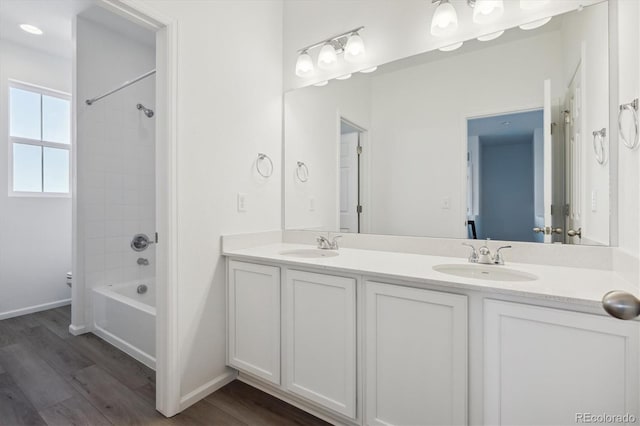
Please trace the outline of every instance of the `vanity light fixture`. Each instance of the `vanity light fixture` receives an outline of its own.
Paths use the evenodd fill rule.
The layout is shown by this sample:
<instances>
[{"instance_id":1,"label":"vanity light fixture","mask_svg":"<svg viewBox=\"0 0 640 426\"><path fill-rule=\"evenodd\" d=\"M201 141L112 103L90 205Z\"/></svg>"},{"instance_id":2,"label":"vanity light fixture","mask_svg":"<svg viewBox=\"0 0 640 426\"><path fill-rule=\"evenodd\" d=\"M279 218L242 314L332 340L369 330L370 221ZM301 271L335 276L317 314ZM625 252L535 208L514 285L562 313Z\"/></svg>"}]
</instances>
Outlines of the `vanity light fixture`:
<instances>
[{"instance_id":1,"label":"vanity light fixture","mask_svg":"<svg viewBox=\"0 0 640 426\"><path fill-rule=\"evenodd\" d=\"M459 42L447 46L441 47L439 49L440 51L447 52L453 51L459 48L463 45L463 42Z\"/></svg>"},{"instance_id":2,"label":"vanity light fixture","mask_svg":"<svg viewBox=\"0 0 640 426\"><path fill-rule=\"evenodd\" d=\"M300 77L305 77L313 73L314 67L312 59L308 52L305 50L299 54L298 58L296 62L296 74Z\"/></svg>"},{"instance_id":3,"label":"vanity light fixture","mask_svg":"<svg viewBox=\"0 0 640 426\"><path fill-rule=\"evenodd\" d=\"M548 23L552 18L553 17L549 17L545 18L528 23L518 26L523 30L532 30L540 27Z\"/></svg>"},{"instance_id":4,"label":"vanity light fixture","mask_svg":"<svg viewBox=\"0 0 640 426\"><path fill-rule=\"evenodd\" d=\"M372 66L374 67L367 68L359 71L362 73L366 73L365 74L371 73L377 70L378 67L376 66Z\"/></svg>"},{"instance_id":5,"label":"vanity light fixture","mask_svg":"<svg viewBox=\"0 0 640 426\"><path fill-rule=\"evenodd\" d=\"M473 8L473 22L480 24L484 24L492 22L501 17L504 12L504 4L503 0L475 0Z\"/></svg>"},{"instance_id":6,"label":"vanity light fixture","mask_svg":"<svg viewBox=\"0 0 640 426\"><path fill-rule=\"evenodd\" d=\"M346 80L352 77L352 74L350 73L345 75L343 75L335 78L338 80Z\"/></svg>"},{"instance_id":7,"label":"vanity light fixture","mask_svg":"<svg viewBox=\"0 0 640 426\"><path fill-rule=\"evenodd\" d=\"M334 46L331 42L326 42L321 49L318 58L318 67L325 70L333 68L337 62L337 53Z\"/></svg>"},{"instance_id":8,"label":"vanity light fixture","mask_svg":"<svg viewBox=\"0 0 640 426\"><path fill-rule=\"evenodd\" d=\"M457 30L458 26L458 20L457 13L453 5L450 4L449 0L432 0L432 3L437 3L438 5L432 18L430 31L432 35L439 37L443 37L451 34Z\"/></svg>"},{"instance_id":9,"label":"vanity light fixture","mask_svg":"<svg viewBox=\"0 0 640 426\"><path fill-rule=\"evenodd\" d=\"M549 0L520 0L520 8L524 10L531 10L539 8L549 3Z\"/></svg>"},{"instance_id":10,"label":"vanity light fixture","mask_svg":"<svg viewBox=\"0 0 640 426\"><path fill-rule=\"evenodd\" d=\"M364 58L365 54L365 48L364 43L361 37L357 32L353 32L349 37L347 41L346 45L344 49L344 55L345 61L351 63L355 63L359 62Z\"/></svg>"},{"instance_id":11,"label":"vanity light fixture","mask_svg":"<svg viewBox=\"0 0 640 426\"><path fill-rule=\"evenodd\" d=\"M338 62L338 55L344 53L344 58L346 62L353 63L359 62L365 57L365 47L364 42L359 33L365 28L361 26L310 45L298 50L298 58L296 62L296 74L300 77L306 77L313 73L314 66L309 51L317 47L321 47L318 55L317 62L318 67L323 70L329 70L334 68Z\"/></svg>"},{"instance_id":12,"label":"vanity light fixture","mask_svg":"<svg viewBox=\"0 0 640 426\"><path fill-rule=\"evenodd\" d=\"M24 31L31 34L36 35L42 35L43 31L39 28L33 25L29 24L22 24L18 26Z\"/></svg>"},{"instance_id":13,"label":"vanity light fixture","mask_svg":"<svg viewBox=\"0 0 640 426\"><path fill-rule=\"evenodd\" d=\"M482 41L488 41L496 39L502 35L503 35L505 31L504 30L496 32L477 37L477 40Z\"/></svg>"}]
</instances>

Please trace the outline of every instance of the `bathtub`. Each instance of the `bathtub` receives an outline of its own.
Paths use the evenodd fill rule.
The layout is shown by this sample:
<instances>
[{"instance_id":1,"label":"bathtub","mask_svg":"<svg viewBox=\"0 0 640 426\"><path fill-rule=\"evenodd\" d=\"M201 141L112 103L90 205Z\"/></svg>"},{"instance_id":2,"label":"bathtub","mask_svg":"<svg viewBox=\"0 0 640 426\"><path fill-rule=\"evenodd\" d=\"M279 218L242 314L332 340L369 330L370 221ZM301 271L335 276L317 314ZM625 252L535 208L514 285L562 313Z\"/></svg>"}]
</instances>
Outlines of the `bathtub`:
<instances>
[{"instance_id":1,"label":"bathtub","mask_svg":"<svg viewBox=\"0 0 640 426\"><path fill-rule=\"evenodd\" d=\"M155 369L156 312L155 301L155 283L151 280L140 280L134 282L101 286L93 289L94 333L149 367ZM143 284L147 286L147 292L143 294L138 294L137 287Z\"/></svg>"}]
</instances>

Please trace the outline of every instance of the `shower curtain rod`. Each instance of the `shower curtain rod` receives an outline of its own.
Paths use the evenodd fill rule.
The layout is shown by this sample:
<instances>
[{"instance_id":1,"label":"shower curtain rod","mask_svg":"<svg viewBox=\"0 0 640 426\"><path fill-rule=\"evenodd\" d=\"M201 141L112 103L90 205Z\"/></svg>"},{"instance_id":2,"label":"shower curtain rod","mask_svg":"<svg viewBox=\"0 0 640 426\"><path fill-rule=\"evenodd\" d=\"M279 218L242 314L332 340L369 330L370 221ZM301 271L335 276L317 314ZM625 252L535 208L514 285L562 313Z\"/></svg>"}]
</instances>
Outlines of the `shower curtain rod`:
<instances>
[{"instance_id":1,"label":"shower curtain rod","mask_svg":"<svg viewBox=\"0 0 640 426\"><path fill-rule=\"evenodd\" d=\"M85 103L90 106L95 102L114 93L127 87L139 81L156 73L155 69L147 72L132 80L126 82L120 86L100 96L95 97L91 99L86 99Z\"/></svg>"}]
</instances>

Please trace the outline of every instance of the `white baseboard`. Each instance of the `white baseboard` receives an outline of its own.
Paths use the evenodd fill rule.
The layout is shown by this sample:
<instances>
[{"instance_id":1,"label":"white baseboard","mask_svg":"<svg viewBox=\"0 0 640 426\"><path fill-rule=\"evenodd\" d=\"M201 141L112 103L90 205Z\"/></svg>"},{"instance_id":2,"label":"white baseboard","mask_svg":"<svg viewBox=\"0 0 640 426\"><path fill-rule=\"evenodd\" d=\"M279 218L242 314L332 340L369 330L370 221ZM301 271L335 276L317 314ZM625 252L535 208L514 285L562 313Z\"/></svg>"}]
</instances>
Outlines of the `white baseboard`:
<instances>
[{"instance_id":1,"label":"white baseboard","mask_svg":"<svg viewBox=\"0 0 640 426\"><path fill-rule=\"evenodd\" d=\"M72 335L77 336L90 332L93 330L91 328L85 325L76 325L73 324L69 325L69 331Z\"/></svg>"},{"instance_id":2,"label":"white baseboard","mask_svg":"<svg viewBox=\"0 0 640 426\"><path fill-rule=\"evenodd\" d=\"M47 310L71 304L71 299L64 299L56 301L38 305L22 308L15 310L0 313L0 320L2 320L10 318L29 314L33 313Z\"/></svg>"},{"instance_id":3,"label":"white baseboard","mask_svg":"<svg viewBox=\"0 0 640 426\"><path fill-rule=\"evenodd\" d=\"M179 411L182 411L201 400L210 394L216 391L236 379L238 373L234 371L228 371L199 387L181 398L180 403Z\"/></svg>"}]
</instances>

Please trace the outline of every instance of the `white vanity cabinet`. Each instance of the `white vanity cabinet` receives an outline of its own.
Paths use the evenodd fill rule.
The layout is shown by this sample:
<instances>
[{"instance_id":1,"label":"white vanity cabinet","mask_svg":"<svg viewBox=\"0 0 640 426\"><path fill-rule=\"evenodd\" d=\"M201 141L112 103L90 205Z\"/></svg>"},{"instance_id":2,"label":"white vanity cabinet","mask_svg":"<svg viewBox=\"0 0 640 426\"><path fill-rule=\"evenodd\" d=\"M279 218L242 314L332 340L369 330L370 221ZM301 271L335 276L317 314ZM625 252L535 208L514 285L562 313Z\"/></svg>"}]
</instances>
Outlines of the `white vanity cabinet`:
<instances>
[{"instance_id":1,"label":"white vanity cabinet","mask_svg":"<svg viewBox=\"0 0 640 426\"><path fill-rule=\"evenodd\" d=\"M356 419L356 344L356 279L294 270L286 270L285 324L286 354L285 360L286 370L286 389L291 392L348 417Z\"/></svg>"},{"instance_id":2,"label":"white vanity cabinet","mask_svg":"<svg viewBox=\"0 0 640 426\"><path fill-rule=\"evenodd\" d=\"M368 281L365 285L366 370L366 425L438 425L467 424L467 296Z\"/></svg>"},{"instance_id":3,"label":"white vanity cabinet","mask_svg":"<svg viewBox=\"0 0 640 426\"><path fill-rule=\"evenodd\" d=\"M228 364L236 368L275 384L280 384L280 334L281 330L280 317L281 313L280 306L280 268L230 260L228 264L228 284L227 288L228 306Z\"/></svg>"},{"instance_id":4,"label":"white vanity cabinet","mask_svg":"<svg viewBox=\"0 0 640 426\"><path fill-rule=\"evenodd\" d=\"M634 321L622 321L607 317L493 300L484 300L484 407L485 425L501 424L505 425L524 424L549 425L582 423L578 417L582 412L594 415L638 415L638 323Z\"/></svg>"}]
</instances>

